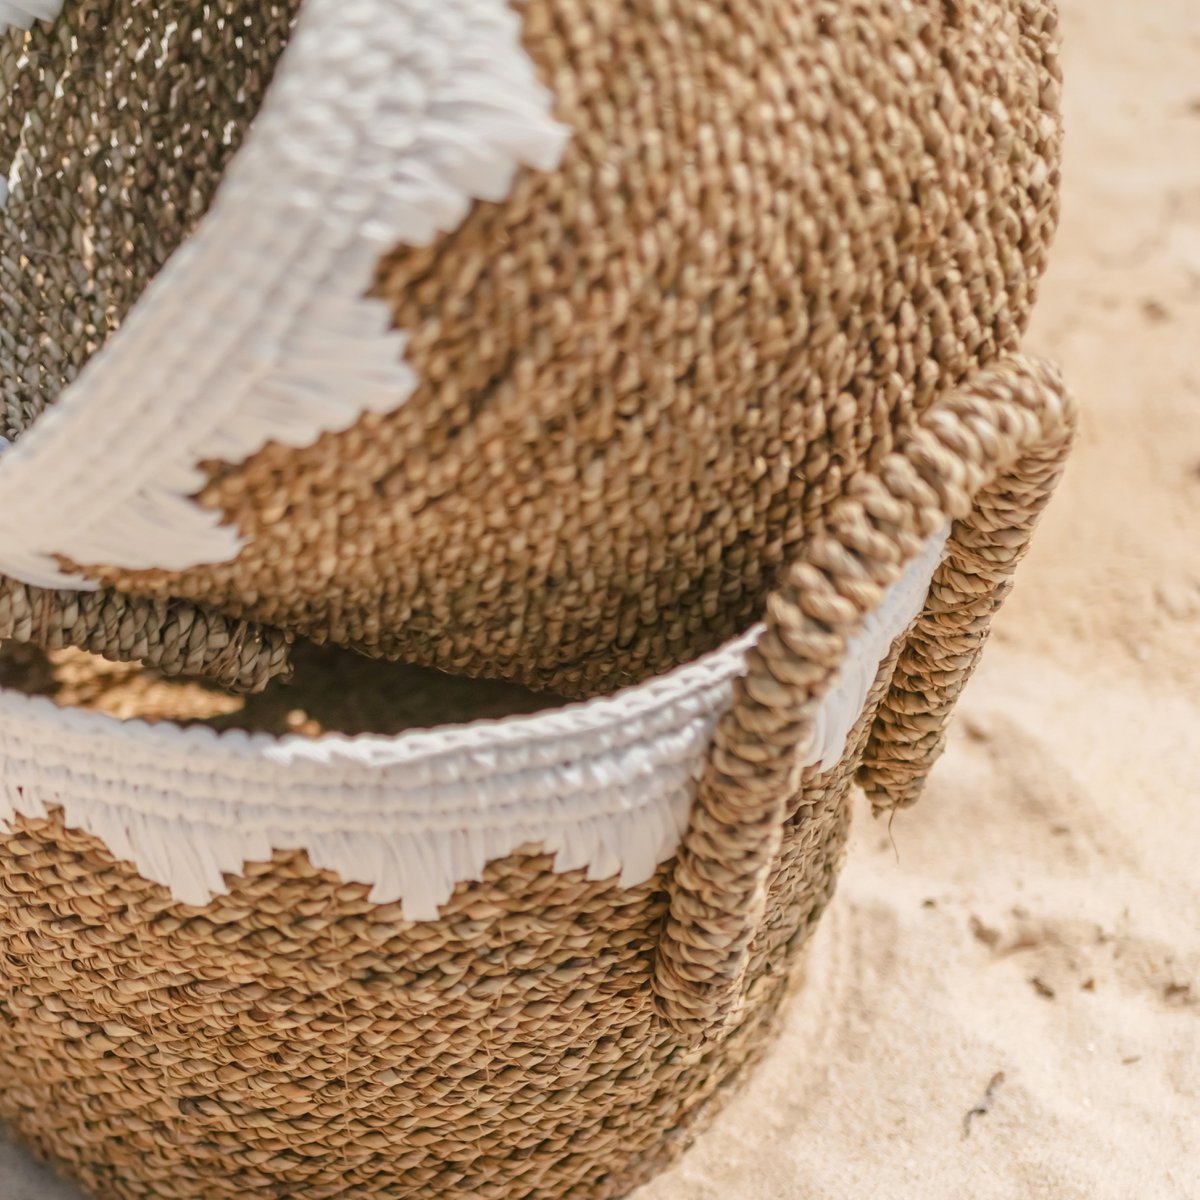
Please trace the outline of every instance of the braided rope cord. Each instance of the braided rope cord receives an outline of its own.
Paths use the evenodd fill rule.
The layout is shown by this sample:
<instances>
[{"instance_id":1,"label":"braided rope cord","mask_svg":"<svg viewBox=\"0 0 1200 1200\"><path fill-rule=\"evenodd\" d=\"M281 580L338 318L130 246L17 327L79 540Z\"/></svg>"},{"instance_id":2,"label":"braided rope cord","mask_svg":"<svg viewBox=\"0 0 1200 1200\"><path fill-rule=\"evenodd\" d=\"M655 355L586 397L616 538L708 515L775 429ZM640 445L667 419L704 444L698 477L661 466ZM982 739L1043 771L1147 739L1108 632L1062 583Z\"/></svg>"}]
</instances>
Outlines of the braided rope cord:
<instances>
[{"instance_id":1,"label":"braided rope cord","mask_svg":"<svg viewBox=\"0 0 1200 1200\"><path fill-rule=\"evenodd\" d=\"M953 520L948 556L936 575L928 604L903 649L894 683L873 729L861 776L877 807L911 803L942 744L945 721L979 656L992 617L1008 590L1010 576L1060 475L1074 433L1075 408L1054 367L1011 356L930 408L904 446L851 484L822 529L812 535L768 602L767 625L718 729L672 880L669 911L657 953L655 983L658 1011L679 1034L699 1041L735 1026L741 1007L743 978L766 899L766 883L779 849L787 803L802 786L799 751L809 742L816 702L831 684L852 634L926 540Z\"/></svg>"},{"instance_id":2,"label":"braided rope cord","mask_svg":"<svg viewBox=\"0 0 1200 1200\"><path fill-rule=\"evenodd\" d=\"M89 592L56 591L34 588L7 578L0 580L0 638L30 643L49 651L72 647L88 650L114 662L139 661L169 676L183 675L205 677L236 692L260 692L272 678L289 673L288 639L282 631L216 615L189 603L133 598L109 591Z\"/></svg>"}]
</instances>

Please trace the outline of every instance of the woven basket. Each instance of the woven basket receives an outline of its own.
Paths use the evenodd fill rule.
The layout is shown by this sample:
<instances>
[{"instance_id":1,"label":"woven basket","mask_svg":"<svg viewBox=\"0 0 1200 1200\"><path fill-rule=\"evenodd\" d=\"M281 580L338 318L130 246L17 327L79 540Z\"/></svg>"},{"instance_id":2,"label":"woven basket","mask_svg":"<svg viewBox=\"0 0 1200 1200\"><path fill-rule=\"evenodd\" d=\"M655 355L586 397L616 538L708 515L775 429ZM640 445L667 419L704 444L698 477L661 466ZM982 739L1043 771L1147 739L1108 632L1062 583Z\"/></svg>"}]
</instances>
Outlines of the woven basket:
<instances>
[{"instance_id":1,"label":"woven basket","mask_svg":"<svg viewBox=\"0 0 1200 1200\"><path fill-rule=\"evenodd\" d=\"M941 745L944 724L1063 463L1074 415L1052 370L1014 358L934 404L897 450L854 479L821 528L809 535L768 603L763 627L678 672L605 699L545 714L383 739L282 739L118 723L11 692L0 693L0 777L12 827L0 840L0 1111L100 1197L602 1197L622 1195L674 1157L719 1089L761 1045L814 921L831 894L847 826L847 789L856 773L879 806L911 801Z\"/></svg>"},{"instance_id":2,"label":"woven basket","mask_svg":"<svg viewBox=\"0 0 1200 1200\"><path fill-rule=\"evenodd\" d=\"M0 283L10 302L0 339L4 433L15 442L0 460L0 632L54 646L68 643L255 688L286 667L286 631L461 673L497 675L571 696L606 694L712 651L751 626L783 569L861 471L876 469L936 400L1018 347L1057 218L1060 130L1055 6L1042 0L521 0L65 0L23 0L18 9L62 14L0 44L0 79L13 97L2 130L14 167L0 226Z\"/></svg>"}]
</instances>

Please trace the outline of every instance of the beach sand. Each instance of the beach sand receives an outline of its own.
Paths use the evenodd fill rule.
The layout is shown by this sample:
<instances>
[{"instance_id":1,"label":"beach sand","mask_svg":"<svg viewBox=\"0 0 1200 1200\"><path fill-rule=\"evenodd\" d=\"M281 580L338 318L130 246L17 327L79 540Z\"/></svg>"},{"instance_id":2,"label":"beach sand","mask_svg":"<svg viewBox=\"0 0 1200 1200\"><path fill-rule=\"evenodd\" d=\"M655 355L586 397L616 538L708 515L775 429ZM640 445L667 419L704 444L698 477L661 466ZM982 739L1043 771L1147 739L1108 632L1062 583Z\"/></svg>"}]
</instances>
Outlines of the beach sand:
<instances>
[{"instance_id":1,"label":"beach sand","mask_svg":"<svg viewBox=\"0 0 1200 1200\"><path fill-rule=\"evenodd\" d=\"M1194 0L1064 0L1069 138L1064 222L1028 349L1060 360L1085 407L1084 430L1072 465L958 717L950 747L922 803L887 826L861 811L842 883L813 943L808 982L786 1009L781 1038L678 1167L637 1193L637 1200L1185 1200L1200 1198L1200 5ZM2 1200L69 1200L76 1195L17 1151L0 1146Z\"/></svg>"}]
</instances>

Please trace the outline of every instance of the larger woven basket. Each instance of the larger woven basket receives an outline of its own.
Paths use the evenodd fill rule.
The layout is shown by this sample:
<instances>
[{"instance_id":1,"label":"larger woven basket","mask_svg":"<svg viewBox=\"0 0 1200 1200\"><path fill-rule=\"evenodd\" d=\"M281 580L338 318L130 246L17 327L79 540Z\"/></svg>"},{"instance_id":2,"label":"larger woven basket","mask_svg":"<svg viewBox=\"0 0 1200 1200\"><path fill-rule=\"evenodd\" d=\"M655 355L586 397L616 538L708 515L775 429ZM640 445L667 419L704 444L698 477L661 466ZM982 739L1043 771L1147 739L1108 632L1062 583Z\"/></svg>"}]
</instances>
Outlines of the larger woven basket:
<instances>
[{"instance_id":1,"label":"larger woven basket","mask_svg":"<svg viewBox=\"0 0 1200 1200\"><path fill-rule=\"evenodd\" d=\"M386 739L287 741L122 724L9 692L0 695L0 779L13 826L0 840L0 1112L101 1197L581 1197L620 1196L671 1159L720 1086L759 1048L812 925L831 893L847 826L847 789L856 772L879 805L910 801L940 747L944 724L1061 466L1074 418L1052 371L1014 359L934 404L899 448L856 477L785 573L760 629L670 677L556 713Z\"/></svg>"},{"instance_id":2,"label":"larger woven basket","mask_svg":"<svg viewBox=\"0 0 1200 1200\"><path fill-rule=\"evenodd\" d=\"M497 675L572 695L598 695L690 661L750 627L784 566L861 469L875 469L937 398L1018 347L1057 218L1060 165L1055 4L1030 0L376 0L23 0L15 9L60 15L0 43L8 197L0 218L0 390L9 449L0 459L0 632L208 673L251 688L285 668L284 630L464 673Z\"/></svg>"},{"instance_id":3,"label":"larger woven basket","mask_svg":"<svg viewBox=\"0 0 1200 1200\"><path fill-rule=\"evenodd\" d=\"M97 652L254 689L285 670L294 635L597 699L558 712L384 738L276 739L123 723L0 691L0 1113L102 1197L598 1197L622 1195L676 1154L715 1093L759 1047L835 878L855 776L880 807L914 800L1066 452L1073 416L1054 371L1017 355L1057 214L1059 135L1055 9L1031 0L207 0L0 0L3 87L0 368L0 636Z\"/></svg>"}]
</instances>

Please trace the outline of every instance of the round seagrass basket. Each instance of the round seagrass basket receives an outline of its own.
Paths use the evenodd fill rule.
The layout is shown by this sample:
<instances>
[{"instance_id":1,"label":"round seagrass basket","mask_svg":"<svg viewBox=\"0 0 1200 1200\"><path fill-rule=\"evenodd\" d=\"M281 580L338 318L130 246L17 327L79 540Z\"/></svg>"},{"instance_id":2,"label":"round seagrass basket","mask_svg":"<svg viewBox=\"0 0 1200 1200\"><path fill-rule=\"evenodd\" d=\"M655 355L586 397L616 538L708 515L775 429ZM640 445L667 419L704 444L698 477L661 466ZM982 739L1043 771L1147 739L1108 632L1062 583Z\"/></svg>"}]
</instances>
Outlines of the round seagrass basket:
<instances>
[{"instance_id":1,"label":"round seagrass basket","mask_svg":"<svg viewBox=\"0 0 1200 1200\"><path fill-rule=\"evenodd\" d=\"M286 0L9 0L0 11L56 17L0 37L0 165L9 164L0 224L0 432L13 442L0 463L0 634L91 649L253 688L287 668L287 632L463 674L499 676L574 697L601 695L689 662L750 628L782 570L859 471L876 469L935 400L1019 346L1058 216L1060 121L1055 4L1037 0Z\"/></svg>"},{"instance_id":2,"label":"round seagrass basket","mask_svg":"<svg viewBox=\"0 0 1200 1200\"><path fill-rule=\"evenodd\" d=\"M720 1088L760 1048L813 923L831 894L847 828L849 787L856 774L878 806L910 802L940 748L947 715L974 664L1032 527L1060 472L1074 417L1050 369L1012 359L934 404L899 448L857 478L804 543L767 604L764 625L693 664L615 695L553 712L386 738L277 739L115 721L9 691L0 694L0 780L11 826L0 838L0 1112L100 1197L604 1197L622 1195L673 1158Z\"/></svg>"}]
</instances>

